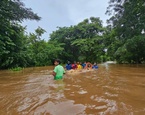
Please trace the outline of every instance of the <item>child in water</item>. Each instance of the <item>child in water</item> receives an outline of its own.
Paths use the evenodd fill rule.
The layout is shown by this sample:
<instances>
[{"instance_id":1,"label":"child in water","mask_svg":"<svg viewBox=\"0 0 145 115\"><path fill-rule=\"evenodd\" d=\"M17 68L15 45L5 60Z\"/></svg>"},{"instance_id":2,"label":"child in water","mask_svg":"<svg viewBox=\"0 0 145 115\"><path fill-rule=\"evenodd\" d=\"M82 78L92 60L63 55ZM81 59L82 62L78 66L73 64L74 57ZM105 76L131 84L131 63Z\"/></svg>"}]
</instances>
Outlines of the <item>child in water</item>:
<instances>
[{"instance_id":1,"label":"child in water","mask_svg":"<svg viewBox=\"0 0 145 115\"><path fill-rule=\"evenodd\" d=\"M85 68L86 64L86 63L85 61L82 65L83 69Z\"/></svg>"},{"instance_id":2,"label":"child in water","mask_svg":"<svg viewBox=\"0 0 145 115\"><path fill-rule=\"evenodd\" d=\"M65 70L64 70L63 66L60 65L60 60L58 59L57 58L54 62L55 67L52 74L54 76L54 80L64 79L63 78L63 74L65 74Z\"/></svg>"},{"instance_id":3,"label":"child in water","mask_svg":"<svg viewBox=\"0 0 145 115\"><path fill-rule=\"evenodd\" d=\"M73 62L75 63L71 65L73 70L76 70L78 68L76 62Z\"/></svg>"},{"instance_id":4,"label":"child in water","mask_svg":"<svg viewBox=\"0 0 145 115\"><path fill-rule=\"evenodd\" d=\"M78 70L82 69L82 65L78 62L77 63L77 68Z\"/></svg>"},{"instance_id":5,"label":"child in water","mask_svg":"<svg viewBox=\"0 0 145 115\"><path fill-rule=\"evenodd\" d=\"M67 69L65 70L71 70L72 68L72 66L70 62L68 60L68 62L65 68Z\"/></svg>"},{"instance_id":6,"label":"child in water","mask_svg":"<svg viewBox=\"0 0 145 115\"><path fill-rule=\"evenodd\" d=\"M92 69L98 69L98 67L96 63L94 63L92 67Z\"/></svg>"}]
</instances>

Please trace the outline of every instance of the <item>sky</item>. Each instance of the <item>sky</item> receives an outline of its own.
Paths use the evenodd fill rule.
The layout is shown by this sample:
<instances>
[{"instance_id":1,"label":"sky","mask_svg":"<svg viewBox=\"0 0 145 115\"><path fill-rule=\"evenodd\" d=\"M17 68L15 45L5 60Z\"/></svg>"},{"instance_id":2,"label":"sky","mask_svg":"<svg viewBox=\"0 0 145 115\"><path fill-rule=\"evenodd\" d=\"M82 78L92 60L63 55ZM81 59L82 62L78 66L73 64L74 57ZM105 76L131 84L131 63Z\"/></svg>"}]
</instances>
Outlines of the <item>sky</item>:
<instances>
[{"instance_id":1,"label":"sky","mask_svg":"<svg viewBox=\"0 0 145 115\"><path fill-rule=\"evenodd\" d=\"M46 30L46 32L43 36L42 35L43 39L48 40L49 38L49 33L50 35L53 31L57 30L57 27L62 27L66 26L68 27L72 25L75 25L87 18L94 17L100 17L100 18L103 22L104 27L106 24L106 20L109 18L106 14L105 16L106 8L107 10L109 0L22 0L22 1L25 5L25 7L30 8L31 8L33 12L38 14L42 19L39 21L32 20L34 21L25 20L22 24L23 26L27 26L27 30L25 30L29 33L30 32L34 32L37 28L38 26Z\"/></svg>"}]
</instances>

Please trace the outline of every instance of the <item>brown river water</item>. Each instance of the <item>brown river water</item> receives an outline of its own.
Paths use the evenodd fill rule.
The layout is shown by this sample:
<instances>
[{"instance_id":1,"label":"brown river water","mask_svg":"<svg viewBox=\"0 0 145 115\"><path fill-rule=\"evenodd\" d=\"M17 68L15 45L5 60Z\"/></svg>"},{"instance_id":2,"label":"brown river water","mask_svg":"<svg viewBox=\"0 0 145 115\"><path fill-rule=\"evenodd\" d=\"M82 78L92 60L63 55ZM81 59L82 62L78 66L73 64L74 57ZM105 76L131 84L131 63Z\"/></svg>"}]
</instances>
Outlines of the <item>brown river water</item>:
<instances>
[{"instance_id":1,"label":"brown river water","mask_svg":"<svg viewBox=\"0 0 145 115\"><path fill-rule=\"evenodd\" d=\"M89 71L87 70L82 70L82 72L70 73L66 73L64 80L54 81L51 73L54 67L43 67L27 68L22 71L16 72L5 70L0 71L0 115L145 115L145 65L129 65L107 64L100 64L98 70Z\"/></svg>"}]
</instances>

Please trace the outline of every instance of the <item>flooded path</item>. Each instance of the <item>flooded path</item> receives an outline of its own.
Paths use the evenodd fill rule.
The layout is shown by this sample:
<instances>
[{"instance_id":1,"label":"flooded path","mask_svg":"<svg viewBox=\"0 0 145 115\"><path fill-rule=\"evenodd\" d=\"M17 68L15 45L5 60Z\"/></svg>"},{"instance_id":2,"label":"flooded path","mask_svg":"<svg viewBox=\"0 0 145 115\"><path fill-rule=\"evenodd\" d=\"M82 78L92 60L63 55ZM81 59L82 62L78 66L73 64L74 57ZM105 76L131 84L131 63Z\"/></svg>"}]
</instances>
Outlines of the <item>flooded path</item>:
<instances>
[{"instance_id":1,"label":"flooded path","mask_svg":"<svg viewBox=\"0 0 145 115\"><path fill-rule=\"evenodd\" d=\"M64 81L54 81L52 75L50 75L54 67L27 68L20 72L4 71L0 71L0 115L144 115L145 113L145 66L141 65L128 65L106 64L99 65L99 70L83 72L75 74L66 74Z\"/></svg>"}]
</instances>

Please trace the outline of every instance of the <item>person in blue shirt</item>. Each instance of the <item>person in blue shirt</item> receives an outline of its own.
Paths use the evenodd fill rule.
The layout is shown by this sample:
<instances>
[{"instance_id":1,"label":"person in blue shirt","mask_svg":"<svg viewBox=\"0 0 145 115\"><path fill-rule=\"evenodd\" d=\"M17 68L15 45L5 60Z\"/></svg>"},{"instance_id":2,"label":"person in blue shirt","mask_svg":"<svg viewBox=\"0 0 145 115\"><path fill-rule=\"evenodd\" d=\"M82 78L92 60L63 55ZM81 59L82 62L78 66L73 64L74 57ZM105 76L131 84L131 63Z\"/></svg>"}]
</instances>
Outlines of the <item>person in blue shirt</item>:
<instances>
[{"instance_id":1,"label":"person in blue shirt","mask_svg":"<svg viewBox=\"0 0 145 115\"><path fill-rule=\"evenodd\" d=\"M66 67L66 70L71 70L72 68L71 64L68 60L68 64L67 62L65 69Z\"/></svg>"},{"instance_id":2,"label":"person in blue shirt","mask_svg":"<svg viewBox=\"0 0 145 115\"><path fill-rule=\"evenodd\" d=\"M85 61L82 65L83 69L85 68L86 64L86 63Z\"/></svg>"},{"instance_id":3,"label":"person in blue shirt","mask_svg":"<svg viewBox=\"0 0 145 115\"><path fill-rule=\"evenodd\" d=\"M92 69L98 69L98 67L96 63L94 63L92 67Z\"/></svg>"}]
</instances>

